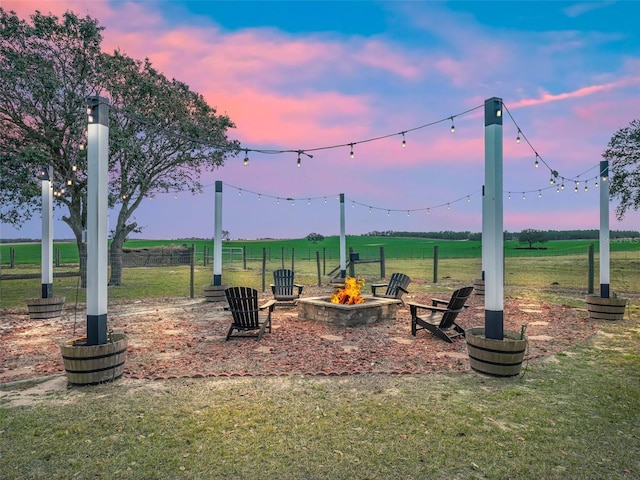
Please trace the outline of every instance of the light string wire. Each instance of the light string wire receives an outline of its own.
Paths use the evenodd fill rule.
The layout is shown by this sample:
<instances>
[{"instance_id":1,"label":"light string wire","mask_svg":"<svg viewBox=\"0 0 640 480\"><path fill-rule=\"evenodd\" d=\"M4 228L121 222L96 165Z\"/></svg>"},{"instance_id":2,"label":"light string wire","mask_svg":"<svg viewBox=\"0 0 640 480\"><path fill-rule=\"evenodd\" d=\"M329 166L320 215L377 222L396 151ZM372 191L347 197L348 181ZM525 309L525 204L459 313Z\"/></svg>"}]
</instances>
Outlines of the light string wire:
<instances>
[{"instance_id":1,"label":"light string wire","mask_svg":"<svg viewBox=\"0 0 640 480\"><path fill-rule=\"evenodd\" d=\"M305 155L310 158L314 158L310 152L349 147L352 158L355 145L367 143L398 136L402 136L402 147L406 146L405 134L433 126L445 122L451 121L451 131L455 133L454 119L471 113L484 107L484 104L468 109L462 112L444 117L438 120L396 132L356 141L318 147L301 149L269 149L240 146L221 145L202 139L194 138L173 131L165 127L157 126L139 115L133 114L121 108L109 104L100 100L97 104L107 104L112 109L133 121L137 122L161 132L189 142L225 151L238 153L245 152L245 166L248 162L248 153L252 152L264 154L277 154L294 153L298 155L298 166L300 166L300 155ZM518 144L522 138L535 155L537 167L541 161L551 174L551 185L530 190L518 191L502 191L510 197L512 193L522 193L523 199L527 193L538 193L541 197L541 192L554 188L560 191L560 186L554 186L559 175L562 180L562 189L564 189L564 181L575 182L575 192L582 176L599 167L595 166L573 177L560 176L557 170L553 169L537 151L520 127L504 102L502 102L502 109L506 112L518 131L517 138ZM435 209L451 205L464 200L468 201L479 192L474 192L453 200L428 207L408 208L386 208L363 203L353 199L348 199L352 204L352 208L357 205L365 207L370 211L377 210L391 212L404 212L408 215L413 212L425 211L429 214L431 209ZM238 190L239 195L245 192L257 195L258 199L265 198L277 199L278 204L281 200L293 202L305 200L310 204L312 200L325 199L335 196L335 194L312 197L293 197L284 195L278 196L253 191L232 185L226 184L227 186ZM599 172L599 174L586 180L587 181L594 179L597 188L597 179L602 176L604 172ZM178 192L158 192L162 193L176 193L176 199ZM204 189L214 184L203 185Z\"/></svg>"}]
</instances>

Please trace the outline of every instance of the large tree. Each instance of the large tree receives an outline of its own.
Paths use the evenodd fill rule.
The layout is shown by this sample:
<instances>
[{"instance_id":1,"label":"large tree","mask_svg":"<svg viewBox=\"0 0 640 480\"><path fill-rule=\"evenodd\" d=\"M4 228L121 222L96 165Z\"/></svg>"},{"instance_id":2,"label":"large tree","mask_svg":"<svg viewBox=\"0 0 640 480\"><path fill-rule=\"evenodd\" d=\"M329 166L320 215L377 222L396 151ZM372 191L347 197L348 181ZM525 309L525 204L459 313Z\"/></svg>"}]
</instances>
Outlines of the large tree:
<instances>
[{"instance_id":1,"label":"large tree","mask_svg":"<svg viewBox=\"0 0 640 480\"><path fill-rule=\"evenodd\" d=\"M149 60L137 61L118 51L108 54L101 52L102 30L97 20L68 12L61 18L36 12L29 23L0 8L0 153L0 192L3 198L0 220L15 225L31 217L40 206L37 173L44 164L53 166L57 206L68 210L62 218L73 231L79 249L81 275L85 272L86 248L81 239L86 225L86 153L87 97L98 95L106 98L110 106L109 165L109 206L117 212L117 218L110 245L111 285L119 285L121 281L122 246L128 235L141 229L132 216L143 200L157 192L181 191L200 192L202 188L199 178L202 172L222 166L226 157L238 153L239 143L227 139L227 130L235 127L227 116L220 115L184 83L168 79L153 68Z\"/></svg>"},{"instance_id":2,"label":"large tree","mask_svg":"<svg viewBox=\"0 0 640 480\"><path fill-rule=\"evenodd\" d=\"M612 137L607 148L602 155L605 160L609 161L610 176L610 197L618 198L620 202L616 209L616 215L619 220L623 219L629 209L636 210L640 209L640 120L636 120L630 122L629 126L620 129Z\"/></svg>"},{"instance_id":3,"label":"large tree","mask_svg":"<svg viewBox=\"0 0 640 480\"><path fill-rule=\"evenodd\" d=\"M518 235L518 239L519 243L528 243L529 247L527 248L533 248L533 243L543 243L547 241L546 232L534 229L525 229Z\"/></svg>"}]
</instances>

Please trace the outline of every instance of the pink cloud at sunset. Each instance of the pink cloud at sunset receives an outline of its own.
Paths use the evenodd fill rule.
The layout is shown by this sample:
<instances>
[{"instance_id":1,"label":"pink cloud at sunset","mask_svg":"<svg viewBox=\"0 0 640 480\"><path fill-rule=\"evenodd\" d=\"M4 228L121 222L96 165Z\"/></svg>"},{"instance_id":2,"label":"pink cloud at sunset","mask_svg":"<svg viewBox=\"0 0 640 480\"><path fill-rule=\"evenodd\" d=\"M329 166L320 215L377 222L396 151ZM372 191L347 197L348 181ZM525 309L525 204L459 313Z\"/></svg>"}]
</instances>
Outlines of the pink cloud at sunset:
<instances>
[{"instance_id":1,"label":"pink cloud at sunset","mask_svg":"<svg viewBox=\"0 0 640 480\"><path fill-rule=\"evenodd\" d=\"M366 207L350 209L348 231L355 234L376 230L481 230L480 197L472 196L469 203L464 196L481 191L484 172L483 108L457 116L495 96L504 99L509 114L503 117L505 199L509 192L532 192L523 203L505 205L505 227L514 230L529 228L567 229L597 228L597 192L555 196L548 191L550 172L545 164L534 168L535 152L566 179L591 177L611 136L639 115L640 107L640 45L634 26L604 19L633 17L634 2L621 2L597 8L569 8L554 2L477 2L347 2L359 15L346 22L339 2L274 4L273 11L254 15L249 2L77 1L73 0L29 1L3 0L3 8L15 10L25 20L37 9L59 15L68 10L97 18L104 29L103 51L120 50L138 61L148 57L157 70L188 85L237 125L228 135L248 149L317 150L296 169L294 152L272 156L249 151L250 166L242 166L243 151L205 179L211 184L216 180L267 196L305 198L343 192L351 199L385 212L437 207L463 197L451 207L457 215L435 208L430 215L369 214ZM210 209L213 195L208 191L199 198L180 192L160 196L137 212L145 238L162 238L169 217L177 236L210 236L212 226L182 218L180 212ZM241 199L231 187L225 190L225 228L234 237L264 236L274 215L275 202L253 202L246 192ZM335 212L321 201L306 207L286 209L286 236L303 236L312 231L335 234ZM632 211L624 221L612 223L612 228L640 229L640 214ZM354 143L355 159L349 159L349 146L329 150L322 147ZM64 224L55 235L66 237ZM524 141L516 144L519 127ZM400 146L405 130L406 148Z\"/></svg>"}]
</instances>

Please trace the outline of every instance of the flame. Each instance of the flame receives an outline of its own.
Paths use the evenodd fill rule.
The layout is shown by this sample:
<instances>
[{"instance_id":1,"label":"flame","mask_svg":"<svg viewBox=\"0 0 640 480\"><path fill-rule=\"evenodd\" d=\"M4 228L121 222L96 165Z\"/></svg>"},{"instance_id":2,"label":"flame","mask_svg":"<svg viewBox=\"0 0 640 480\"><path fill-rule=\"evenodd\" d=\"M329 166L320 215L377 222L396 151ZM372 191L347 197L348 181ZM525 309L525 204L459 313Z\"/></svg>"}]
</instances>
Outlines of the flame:
<instances>
[{"instance_id":1,"label":"flame","mask_svg":"<svg viewBox=\"0 0 640 480\"><path fill-rule=\"evenodd\" d=\"M331 303L349 305L359 304L364 302L366 298L360 297L361 290L365 283L365 279L358 279L351 277L346 277L345 282L345 287L332 295L330 299Z\"/></svg>"}]
</instances>

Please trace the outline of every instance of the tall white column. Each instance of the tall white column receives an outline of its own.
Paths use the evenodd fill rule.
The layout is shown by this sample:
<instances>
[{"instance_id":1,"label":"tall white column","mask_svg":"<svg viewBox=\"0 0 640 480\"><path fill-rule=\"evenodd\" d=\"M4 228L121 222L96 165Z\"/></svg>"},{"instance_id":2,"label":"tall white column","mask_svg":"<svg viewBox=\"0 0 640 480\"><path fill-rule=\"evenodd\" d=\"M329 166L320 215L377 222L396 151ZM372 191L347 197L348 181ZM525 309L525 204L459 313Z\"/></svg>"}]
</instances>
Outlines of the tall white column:
<instances>
[{"instance_id":1,"label":"tall white column","mask_svg":"<svg viewBox=\"0 0 640 480\"><path fill-rule=\"evenodd\" d=\"M222 203L223 181L215 181L215 202L214 225L214 243L213 266L213 286L222 286Z\"/></svg>"},{"instance_id":2,"label":"tall white column","mask_svg":"<svg viewBox=\"0 0 640 480\"><path fill-rule=\"evenodd\" d=\"M107 340L107 302L108 294L107 285L108 263L108 151L109 129L109 106L105 98L95 96L88 99L88 129L87 156L88 160L87 185L87 345L94 345L105 344Z\"/></svg>"},{"instance_id":3,"label":"tall white column","mask_svg":"<svg viewBox=\"0 0 640 480\"><path fill-rule=\"evenodd\" d=\"M346 278L346 247L345 224L345 208L344 195L342 192L339 197L340 199L340 272L341 278Z\"/></svg>"},{"instance_id":4,"label":"tall white column","mask_svg":"<svg viewBox=\"0 0 640 480\"><path fill-rule=\"evenodd\" d=\"M53 207L53 193L52 189L53 169L51 166L46 166L43 171L41 190L42 196L42 228L41 251L41 275L42 293L41 298L53 298L53 223L52 219Z\"/></svg>"},{"instance_id":5,"label":"tall white column","mask_svg":"<svg viewBox=\"0 0 640 480\"><path fill-rule=\"evenodd\" d=\"M600 298L610 298L610 237L609 214L609 198L610 190L609 186L608 169L609 166L608 161L600 161L600 168L601 185L600 192L600 225L599 240L600 294Z\"/></svg>"},{"instance_id":6,"label":"tall white column","mask_svg":"<svg viewBox=\"0 0 640 480\"><path fill-rule=\"evenodd\" d=\"M503 151L502 128L502 102L500 98L494 97L485 101L485 179L483 205L482 263L485 270L485 337L493 339L503 340L504 276L503 202Z\"/></svg>"}]
</instances>

